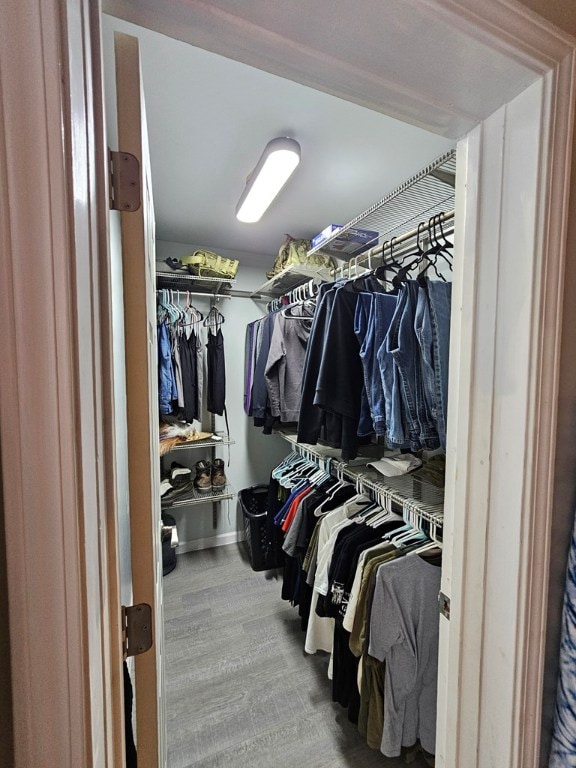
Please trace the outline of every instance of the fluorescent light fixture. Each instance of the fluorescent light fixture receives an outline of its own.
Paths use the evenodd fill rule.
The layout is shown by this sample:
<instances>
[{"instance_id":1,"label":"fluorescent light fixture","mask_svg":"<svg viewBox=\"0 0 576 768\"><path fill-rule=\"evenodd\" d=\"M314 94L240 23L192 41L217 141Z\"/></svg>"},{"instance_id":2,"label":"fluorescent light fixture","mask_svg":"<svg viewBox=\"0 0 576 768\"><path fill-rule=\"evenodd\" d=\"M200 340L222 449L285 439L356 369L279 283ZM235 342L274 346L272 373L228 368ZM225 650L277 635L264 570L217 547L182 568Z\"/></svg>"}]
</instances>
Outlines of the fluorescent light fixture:
<instances>
[{"instance_id":1,"label":"fluorescent light fixture","mask_svg":"<svg viewBox=\"0 0 576 768\"><path fill-rule=\"evenodd\" d=\"M245 188L236 207L236 216L241 222L253 223L258 221L286 183L300 161L300 145L296 140L282 137L271 140L266 146L263 153L254 170L248 178Z\"/></svg>"}]
</instances>

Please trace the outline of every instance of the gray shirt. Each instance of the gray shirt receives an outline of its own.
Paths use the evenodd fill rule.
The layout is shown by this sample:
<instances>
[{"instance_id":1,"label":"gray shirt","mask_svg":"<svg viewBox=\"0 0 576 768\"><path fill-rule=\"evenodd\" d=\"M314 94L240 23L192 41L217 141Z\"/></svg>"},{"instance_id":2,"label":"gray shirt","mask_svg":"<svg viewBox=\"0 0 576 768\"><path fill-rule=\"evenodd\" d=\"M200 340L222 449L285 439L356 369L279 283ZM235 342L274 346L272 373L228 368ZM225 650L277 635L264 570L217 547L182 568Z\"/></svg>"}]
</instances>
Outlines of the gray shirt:
<instances>
[{"instance_id":1,"label":"gray shirt","mask_svg":"<svg viewBox=\"0 0 576 768\"><path fill-rule=\"evenodd\" d=\"M370 619L369 655L386 662L384 690L384 723L381 752L388 757L400 756L402 746L411 746L419 739L425 751L435 754L436 709L439 623L438 612L438 596L440 585L441 569L412 554L382 565L378 569Z\"/></svg>"},{"instance_id":2,"label":"gray shirt","mask_svg":"<svg viewBox=\"0 0 576 768\"><path fill-rule=\"evenodd\" d=\"M265 370L266 383L272 415L279 418L283 422L298 422L300 409L302 377L307 344L311 327L310 310L304 306L296 306L290 310L291 316L285 316L281 311L278 315L275 323Z\"/></svg>"}]
</instances>

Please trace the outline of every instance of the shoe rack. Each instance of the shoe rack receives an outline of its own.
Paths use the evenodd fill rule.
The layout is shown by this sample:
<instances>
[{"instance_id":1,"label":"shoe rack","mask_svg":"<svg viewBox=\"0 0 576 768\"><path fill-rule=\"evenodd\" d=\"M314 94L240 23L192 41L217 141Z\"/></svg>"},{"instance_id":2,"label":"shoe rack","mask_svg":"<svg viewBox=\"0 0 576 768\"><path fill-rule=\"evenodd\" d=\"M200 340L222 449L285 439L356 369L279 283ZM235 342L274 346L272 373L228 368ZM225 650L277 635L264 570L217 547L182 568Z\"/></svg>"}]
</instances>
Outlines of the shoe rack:
<instances>
[{"instance_id":1,"label":"shoe rack","mask_svg":"<svg viewBox=\"0 0 576 768\"><path fill-rule=\"evenodd\" d=\"M217 491L201 492L194 489L187 493L170 504L162 507L162 510L167 512L171 509L201 504L212 503L212 520L213 528L217 529L219 504L225 500L234 498L235 492L228 482L223 488ZM212 466L216 457L216 451L219 446L229 446L235 443L227 434L221 437L217 435L217 439L210 438L176 445L161 458L172 457L182 451L197 451L201 449L209 449L210 462ZM211 430L214 435L215 420L213 415L211 421Z\"/></svg>"}]
</instances>

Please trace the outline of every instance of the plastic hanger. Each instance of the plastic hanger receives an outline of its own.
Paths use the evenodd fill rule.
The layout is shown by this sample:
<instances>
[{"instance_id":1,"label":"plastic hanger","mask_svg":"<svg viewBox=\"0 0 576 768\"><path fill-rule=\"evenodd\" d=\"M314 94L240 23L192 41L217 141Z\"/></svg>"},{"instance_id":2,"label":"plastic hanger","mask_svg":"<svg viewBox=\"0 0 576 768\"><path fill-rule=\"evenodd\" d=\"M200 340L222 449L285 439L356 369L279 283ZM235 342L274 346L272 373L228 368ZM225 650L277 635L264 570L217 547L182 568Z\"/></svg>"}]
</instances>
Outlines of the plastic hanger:
<instances>
[{"instance_id":1,"label":"plastic hanger","mask_svg":"<svg viewBox=\"0 0 576 768\"><path fill-rule=\"evenodd\" d=\"M366 523L366 518L375 513L380 511L380 507L376 502L369 500L368 504L364 507L353 514L351 517L359 523Z\"/></svg>"},{"instance_id":2,"label":"plastic hanger","mask_svg":"<svg viewBox=\"0 0 576 768\"><path fill-rule=\"evenodd\" d=\"M389 253L383 264L375 269L374 274L376 278L385 282L394 287L398 287L394 283L395 278L404 268L395 256L394 251L395 245L397 238L393 237L389 242ZM388 280L387 273L392 272L393 276L392 280ZM385 242L383 246L383 253L386 248L387 243Z\"/></svg>"},{"instance_id":3,"label":"plastic hanger","mask_svg":"<svg viewBox=\"0 0 576 768\"><path fill-rule=\"evenodd\" d=\"M401 533L414 530L412 526L408 524L402 525L402 527L384 534L383 539L386 541L392 541L392 537L395 535L403 534Z\"/></svg>"},{"instance_id":4,"label":"plastic hanger","mask_svg":"<svg viewBox=\"0 0 576 768\"><path fill-rule=\"evenodd\" d=\"M203 326L211 329L215 328L217 332L220 330L220 326L225 322L225 319L221 312L218 310L216 306L213 306L206 317L203 322Z\"/></svg>"},{"instance_id":5,"label":"plastic hanger","mask_svg":"<svg viewBox=\"0 0 576 768\"><path fill-rule=\"evenodd\" d=\"M180 308L170 301L170 295L167 289L162 289L157 304L157 317L159 322L167 321L171 325L176 324L180 317Z\"/></svg>"},{"instance_id":6,"label":"plastic hanger","mask_svg":"<svg viewBox=\"0 0 576 768\"><path fill-rule=\"evenodd\" d=\"M332 501L336 493L343 488L352 484L345 480L339 480L337 484L329 491L329 495L316 508L314 512L314 517L320 517L325 514L324 507ZM351 497L346 503L353 501L359 497L358 495Z\"/></svg>"},{"instance_id":7,"label":"plastic hanger","mask_svg":"<svg viewBox=\"0 0 576 768\"><path fill-rule=\"evenodd\" d=\"M442 214L436 214L428 221L429 248L425 251L425 256L427 263L420 272L417 278L421 285L425 279L425 272L432 267L438 279L446 282L445 278L438 270L437 265L438 257L441 256L447 263L450 269L452 268L451 259L447 257L448 249L451 245L444 235L441 225L441 218ZM442 234L443 241L440 241L438 234L437 227L439 228Z\"/></svg>"},{"instance_id":8,"label":"plastic hanger","mask_svg":"<svg viewBox=\"0 0 576 768\"><path fill-rule=\"evenodd\" d=\"M365 521L370 527L378 527L381 523L394 518L401 520L402 518L394 512L391 507L391 500L386 496L380 493L378 495L380 509L379 512Z\"/></svg>"},{"instance_id":9,"label":"plastic hanger","mask_svg":"<svg viewBox=\"0 0 576 768\"><path fill-rule=\"evenodd\" d=\"M191 322L187 324L192 325L196 324L204 319L204 315L197 308L192 305L189 291L187 294L186 307L185 311L186 315L192 318Z\"/></svg>"},{"instance_id":10,"label":"plastic hanger","mask_svg":"<svg viewBox=\"0 0 576 768\"><path fill-rule=\"evenodd\" d=\"M453 259L453 243L448 240L444 232L442 220L442 213L437 215L435 225L435 234L438 247L438 255L444 259L451 272L453 268L452 257ZM437 225L440 235L439 237L436 231L436 227Z\"/></svg>"},{"instance_id":11,"label":"plastic hanger","mask_svg":"<svg viewBox=\"0 0 576 768\"><path fill-rule=\"evenodd\" d=\"M399 289L408 278L408 274L414 269L419 266L426 256L426 252L422 249L421 233L427 226L427 222L420 222L417 227L416 240L416 251L406 256L410 261L402 266L392 282L395 288Z\"/></svg>"},{"instance_id":12,"label":"plastic hanger","mask_svg":"<svg viewBox=\"0 0 576 768\"><path fill-rule=\"evenodd\" d=\"M418 555L431 551L438 549L441 554L441 548L437 542L433 541L428 541L420 547L418 547L410 551L409 555L413 555L417 554Z\"/></svg>"},{"instance_id":13,"label":"plastic hanger","mask_svg":"<svg viewBox=\"0 0 576 768\"><path fill-rule=\"evenodd\" d=\"M393 537L391 541L392 544L397 547L400 548L409 543L415 543L419 541L428 541L428 537L423 532L416 529L412 529L412 531L404 534L398 537Z\"/></svg>"},{"instance_id":14,"label":"plastic hanger","mask_svg":"<svg viewBox=\"0 0 576 768\"><path fill-rule=\"evenodd\" d=\"M272 470L272 477L277 480L281 477L282 473L287 466L296 459L301 457L296 451L292 451L288 456L284 458L278 466Z\"/></svg>"}]
</instances>

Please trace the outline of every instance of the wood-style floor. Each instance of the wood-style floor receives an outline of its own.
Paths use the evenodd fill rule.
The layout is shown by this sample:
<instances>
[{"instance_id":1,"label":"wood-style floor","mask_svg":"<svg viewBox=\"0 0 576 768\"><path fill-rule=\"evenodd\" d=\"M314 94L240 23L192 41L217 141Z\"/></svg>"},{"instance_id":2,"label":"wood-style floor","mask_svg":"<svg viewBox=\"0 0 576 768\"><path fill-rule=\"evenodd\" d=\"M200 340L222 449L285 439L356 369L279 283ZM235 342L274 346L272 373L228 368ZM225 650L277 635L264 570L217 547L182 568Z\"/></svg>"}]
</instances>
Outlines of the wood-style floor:
<instances>
[{"instance_id":1,"label":"wood-style floor","mask_svg":"<svg viewBox=\"0 0 576 768\"><path fill-rule=\"evenodd\" d=\"M303 653L304 640L296 610L280 598L281 582L275 573L252 572L240 544L180 555L176 569L164 578L166 682L169 768L340 768L398 768L405 764L400 760L389 760L367 747L341 707L331 701L326 654L310 656ZM413 766L425 766L419 760Z\"/></svg>"}]
</instances>

